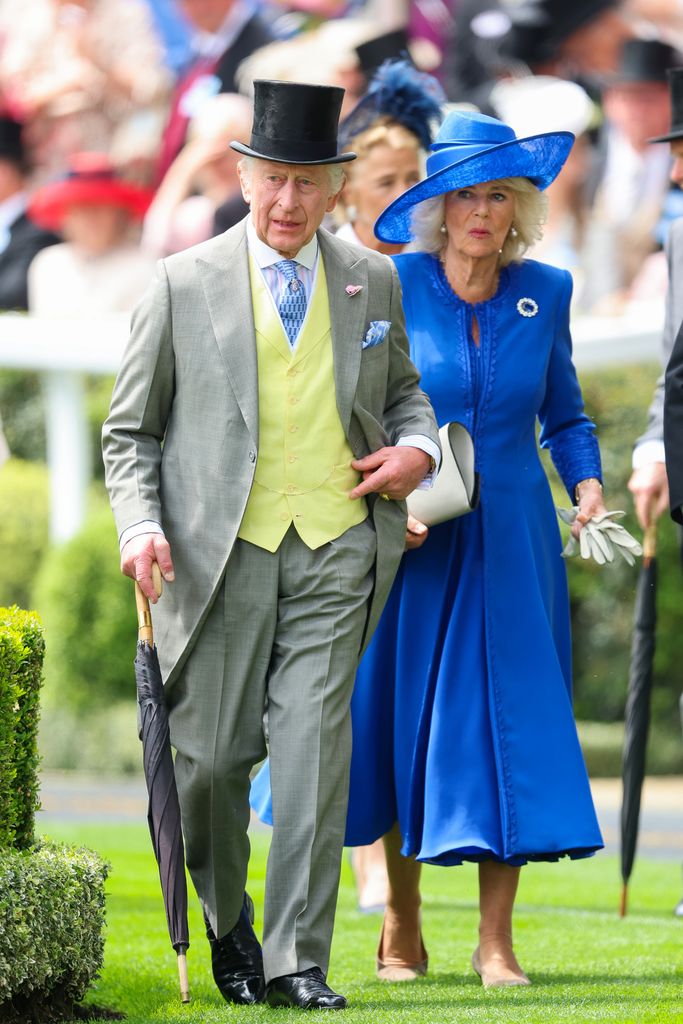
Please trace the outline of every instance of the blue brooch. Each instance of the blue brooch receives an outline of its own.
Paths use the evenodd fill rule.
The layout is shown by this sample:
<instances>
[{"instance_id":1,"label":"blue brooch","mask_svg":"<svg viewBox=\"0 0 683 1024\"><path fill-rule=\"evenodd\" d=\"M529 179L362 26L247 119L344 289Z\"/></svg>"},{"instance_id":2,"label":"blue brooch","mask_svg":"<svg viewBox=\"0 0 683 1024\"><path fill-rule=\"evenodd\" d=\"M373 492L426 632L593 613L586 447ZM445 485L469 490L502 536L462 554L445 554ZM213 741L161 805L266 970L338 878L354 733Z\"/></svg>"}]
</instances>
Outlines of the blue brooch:
<instances>
[{"instance_id":1,"label":"blue brooch","mask_svg":"<svg viewBox=\"0 0 683 1024\"><path fill-rule=\"evenodd\" d=\"M517 303L517 311L524 317L532 317L536 315L539 309L538 304L534 299L527 297L522 297Z\"/></svg>"}]
</instances>

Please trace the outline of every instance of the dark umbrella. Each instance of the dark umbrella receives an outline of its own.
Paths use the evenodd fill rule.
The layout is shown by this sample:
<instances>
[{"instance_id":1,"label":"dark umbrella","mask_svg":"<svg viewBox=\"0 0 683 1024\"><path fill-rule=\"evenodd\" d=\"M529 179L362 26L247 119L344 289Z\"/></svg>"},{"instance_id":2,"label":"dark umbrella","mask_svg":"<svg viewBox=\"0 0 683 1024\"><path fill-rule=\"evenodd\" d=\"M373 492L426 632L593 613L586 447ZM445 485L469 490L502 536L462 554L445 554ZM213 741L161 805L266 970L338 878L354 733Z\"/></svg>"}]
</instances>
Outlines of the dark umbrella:
<instances>
[{"instance_id":1,"label":"dark umbrella","mask_svg":"<svg viewBox=\"0 0 683 1024\"><path fill-rule=\"evenodd\" d=\"M620 917L626 915L628 882L633 868L638 831L642 787L645 771L645 759L650 716L650 698L652 685L655 644L657 569L656 558L656 526L652 523L646 530L642 565L638 580L636 594L629 680L625 713L625 725L622 767L623 794L621 813L621 871L623 883L620 904Z\"/></svg>"},{"instance_id":2,"label":"dark umbrella","mask_svg":"<svg viewBox=\"0 0 683 1024\"><path fill-rule=\"evenodd\" d=\"M136 582L135 587L139 629L135 665L137 696L140 712L140 736L143 746L143 764L149 799L147 816L152 843L158 864L170 938L178 957L181 998L184 1003L190 1002L186 957L189 940L187 909L188 904L180 810L171 751L168 719L157 652L154 644L149 602ZM154 584L157 592L161 592L161 579L155 562Z\"/></svg>"}]
</instances>

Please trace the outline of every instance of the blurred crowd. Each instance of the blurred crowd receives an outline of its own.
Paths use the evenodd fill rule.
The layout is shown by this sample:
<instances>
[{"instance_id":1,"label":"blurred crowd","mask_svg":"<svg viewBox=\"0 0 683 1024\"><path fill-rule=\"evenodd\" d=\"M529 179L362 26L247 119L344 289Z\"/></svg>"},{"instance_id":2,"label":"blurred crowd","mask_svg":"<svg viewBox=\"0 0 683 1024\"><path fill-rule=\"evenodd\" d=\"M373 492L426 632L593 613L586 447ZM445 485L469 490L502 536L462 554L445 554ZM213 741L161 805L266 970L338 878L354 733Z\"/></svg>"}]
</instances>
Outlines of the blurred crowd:
<instances>
[{"instance_id":1,"label":"blurred crowd","mask_svg":"<svg viewBox=\"0 0 683 1024\"><path fill-rule=\"evenodd\" d=\"M683 195L670 178L670 146L649 141L667 132L672 116L666 69L683 64L683 4L662 0L341 0L31 0L18 18L13 0L0 0L0 310L28 309L50 315L131 310L145 287L155 260L223 231L246 215L230 140L250 141L252 80L272 78L340 85L346 90L343 117L352 113L378 69L388 59L404 56L437 79L449 104L475 108L508 122L520 136L565 129L577 136L571 158L550 191L550 212L543 239L530 254L572 270L576 311L621 314L631 303L663 298L666 290L665 238L670 221L683 212ZM343 210L348 225L358 205L350 180ZM369 228L353 228L366 245Z\"/></svg>"}]
</instances>

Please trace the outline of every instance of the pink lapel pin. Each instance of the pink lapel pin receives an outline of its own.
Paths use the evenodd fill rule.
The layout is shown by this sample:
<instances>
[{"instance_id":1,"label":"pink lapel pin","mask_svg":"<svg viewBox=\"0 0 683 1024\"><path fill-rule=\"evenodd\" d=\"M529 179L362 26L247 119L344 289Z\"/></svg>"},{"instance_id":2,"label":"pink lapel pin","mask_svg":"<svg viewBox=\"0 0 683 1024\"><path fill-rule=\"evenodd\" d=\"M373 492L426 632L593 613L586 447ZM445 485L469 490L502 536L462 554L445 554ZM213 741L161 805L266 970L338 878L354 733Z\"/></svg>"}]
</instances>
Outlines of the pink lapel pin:
<instances>
[{"instance_id":1,"label":"pink lapel pin","mask_svg":"<svg viewBox=\"0 0 683 1024\"><path fill-rule=\"evenodd\" d=\"M354 296L358 294L362 290L363 286L358 285L354 285L348 284L345 289L346 293L350 296Z\"/></svg>"}]
</instances>

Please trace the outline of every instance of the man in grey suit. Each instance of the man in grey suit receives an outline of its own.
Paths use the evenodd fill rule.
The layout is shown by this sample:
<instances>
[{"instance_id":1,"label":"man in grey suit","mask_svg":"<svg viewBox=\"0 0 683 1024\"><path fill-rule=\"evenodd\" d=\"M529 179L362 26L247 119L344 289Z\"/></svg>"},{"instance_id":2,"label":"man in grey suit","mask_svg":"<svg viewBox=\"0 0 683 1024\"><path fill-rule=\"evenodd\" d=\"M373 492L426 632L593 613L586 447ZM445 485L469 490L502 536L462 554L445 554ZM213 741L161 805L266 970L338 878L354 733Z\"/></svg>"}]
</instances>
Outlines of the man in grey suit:
<instances>
[{"instance_id":1,"label":"man in grey suit","mask_svg":"<svg viewBox=\"0 0 683 1024\"><path fill-rule=\"evenodd\" d=\"M251 216L217 238L161 262L156 282L137 310L103 434L107 482L122 546L122 568L155 601L150 575L155 560L171 584L154 610L154 623L167 696L189 870L204 909L215 980L227 1001L303 1007L341 1009L347 1002L326 984L345 823L351 739L349 704L359 656L378 620L405 545L406 511L402 499L417 486L428 486L440 456L436 423L408 354L398 279L390 259L337 240L320 228L324 213L333 209L344 181L341 165L354 154L338 154L336 134L343 89L263 81L255 83L255 116L250 146L232 144L244 157L239 169ZM263 711L267 703L274 825L266 882L263 954L252 929L253 909L246 888L249 770L264 756Z\"/></svg>"},{"instance_id":2,"label":"man in grey suit","mask_svg":"<svg viewBox=\"0 0 683 1024\"><path fill-rule=\"evenodd\" d=\"M634 497L635 510L643 529L658 519L669 506L669 489L665 459L663 428L663 413L665 380L663 372L658 381L649 411L646 430L636 442L633 454L633 472L628 485ZM683 319L683 218L678 218L670 227L666 245L668 269L668 285L665 320L661 349L663 368L669 362L676 337ZM683 188L683 68L673 68L668 71L672 105L672 122L670 132L649 141L656 142L669 141L672 158L670 177L673 183Z\"/></svg>"},{"instance_id":3,"label":"man in grey suit","mask_svg":"<svg viewBox=\"0 0 683 1024\"><path fill-rule=\"evenodd\" d=\"M680 330L683 320L683 216L671 224L667 240L668 285L665 322L662 338L662 364L666 369L658 381L649 411L646 432L637 440L633 455L633 472L628 486L633 493L637 516L644 529L657 520L670 505L673 519L683 524L683 390L683 337ZM670 132L651 141L669 141L672 154L671 181L683 188L683 68L672 68L668 72L672 111ZM675 915L683 918L683 896L675 908Z\"/></svg>"}]
</instances>

